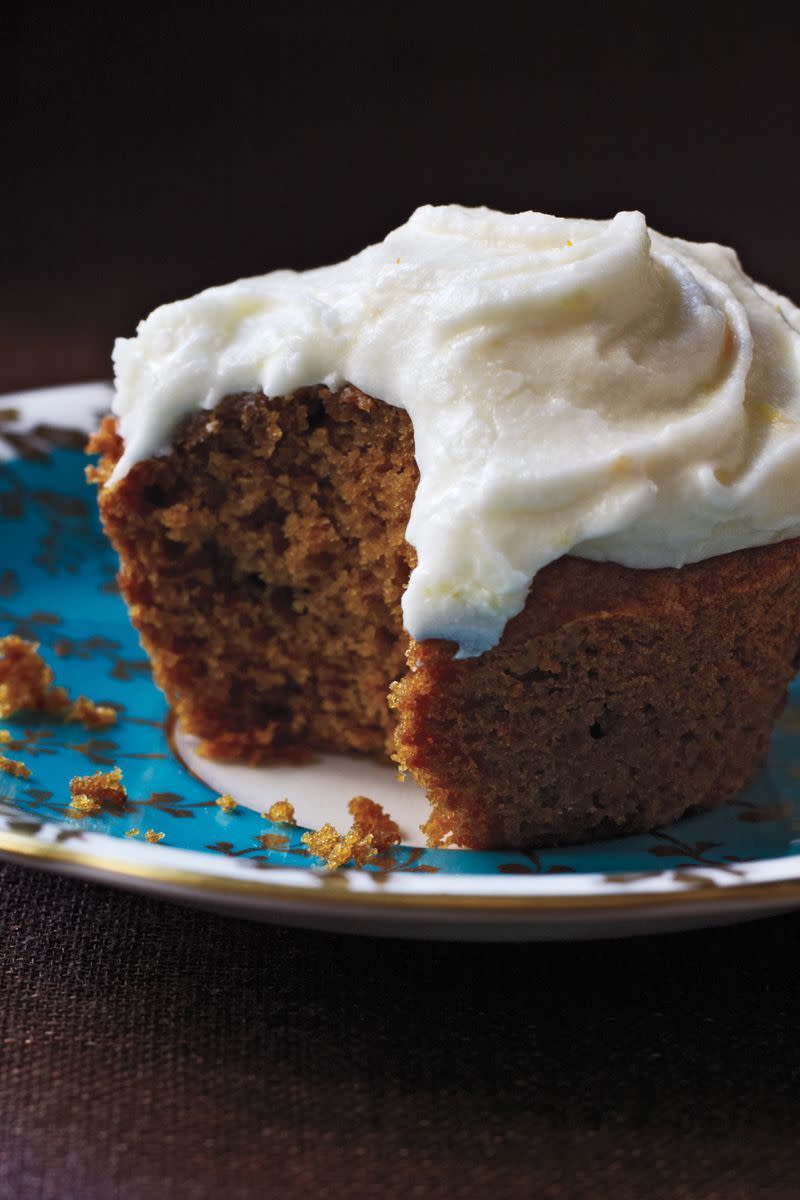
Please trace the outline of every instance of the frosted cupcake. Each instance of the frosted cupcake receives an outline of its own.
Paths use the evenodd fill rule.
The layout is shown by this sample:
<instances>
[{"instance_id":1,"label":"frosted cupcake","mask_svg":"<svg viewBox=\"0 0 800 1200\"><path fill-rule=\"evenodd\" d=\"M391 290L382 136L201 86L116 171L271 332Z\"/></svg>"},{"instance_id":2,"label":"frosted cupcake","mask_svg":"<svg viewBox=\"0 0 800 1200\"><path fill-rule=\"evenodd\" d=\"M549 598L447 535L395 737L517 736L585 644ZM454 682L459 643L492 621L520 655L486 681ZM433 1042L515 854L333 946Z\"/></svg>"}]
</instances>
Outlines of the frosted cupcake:
<instances>
[{"instance_id":1,"label":"frosted cupcake","mask_svg":"<svg viewBox=\"0 0 800 1200\"><path fill-rule=\"evenodd\" d=\"M215 755L260 760L322 748L390 755L426 789L433 807L426 829L434 844L521 846L639 831L730 799L757 769L794 668L800 628L800 316L792 304L746 278L732 250L667 238L648 230L640 213L623 213L606 222L564 220L533 213L510 215L451 207L422 209L384 241L336 267L244 280L159 309L116 349L116 418L97 435L101 514L122 561L121 585L159 681L185 726Z\"/></svg>"}]
</instances>

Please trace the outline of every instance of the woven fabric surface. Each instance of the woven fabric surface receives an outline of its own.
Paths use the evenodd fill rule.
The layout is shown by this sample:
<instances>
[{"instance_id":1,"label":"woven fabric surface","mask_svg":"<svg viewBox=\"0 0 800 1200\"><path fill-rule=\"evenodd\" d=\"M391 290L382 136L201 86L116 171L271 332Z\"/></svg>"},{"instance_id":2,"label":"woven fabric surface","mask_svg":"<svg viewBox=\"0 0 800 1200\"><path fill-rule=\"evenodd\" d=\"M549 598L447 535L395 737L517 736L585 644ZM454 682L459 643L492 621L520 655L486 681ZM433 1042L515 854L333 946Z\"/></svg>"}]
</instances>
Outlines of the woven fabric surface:
<instances>
[{"instance_id":1,"label":"woven fabric surface","mask_svg":"<svg viewBox=\"0 0 800 1200\"><path fill-rule=\"evenodd\" d=\"M625 941L521 946L436 944L329 935L236 921L9 865L0 868L0 1197L18 1200L127 1200L280 1197L637 1197L706 1200L795 1197L800 1169L800 1046L796 1037L800 982L795 964L800 918L790 916L719 930Z\"/></svg>"}]
</instances>

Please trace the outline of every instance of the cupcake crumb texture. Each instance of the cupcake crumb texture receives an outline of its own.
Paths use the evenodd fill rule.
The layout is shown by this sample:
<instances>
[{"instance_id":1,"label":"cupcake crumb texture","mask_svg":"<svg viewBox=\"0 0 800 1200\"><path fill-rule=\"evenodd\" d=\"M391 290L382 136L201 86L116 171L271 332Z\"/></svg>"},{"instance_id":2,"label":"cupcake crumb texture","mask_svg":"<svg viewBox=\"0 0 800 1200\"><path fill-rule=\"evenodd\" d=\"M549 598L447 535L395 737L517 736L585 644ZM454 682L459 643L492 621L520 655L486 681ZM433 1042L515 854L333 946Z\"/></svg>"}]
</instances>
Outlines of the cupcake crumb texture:
<instances>
[{"instance_id":1,"label":"cupcake crumb texture","mask_svg":"<svg viewBox=\"0 0 800 1200\"><path fill-rule=\"evenodd\" d=\"M351 861L361 867L391 846L400 842L400 827L384 810L381 805L364 796L356 796L350 800L348 807L354 819L352 826L344 835L340 835L332 824L326 823L318 830L305 833L301 840L315 856L324 860L327 870L335 870Z\"/></svg>"},{"instance_id":2,"label":"cupcake crumb texture","mask_svg":"<svg viewBox=\"0 0 800 1200\"><path fill-rule=\"evenodd\" d=\"M265 815L272 822L281 824L296 825L294 806L288 800L284 799L273 804Z\"/></svg>"},{"instance_id":3,"label":"cupcake crumb texture","mask_svg":"<svg viewBox=\"0 0 800 1200\"><path fill-rule=\"evenodd\" d=\"M0 639L0 719L7 719L24 712L36 712L60 716L65 722L81 724L90 731L106 728L116 723L117 713L111 706L98 704L84 696L71 701L66 689L53 684L54 676L52 670L39 654L39 644L27 641L13 634Z\"/></svg>"},{"instance_id":4,"label":"cupcake crumb texture","mask_svg":"<svg viewBox=\"0 0 800 1200\"><path fill-rule=\"evenodd\" d=\"M127 791L122 781L122 771L118 766L107 772L97 772L90 776L76 776L71 779L69 785L71 797L70 804L71 816L95 815L105 810L120 811L124 808L127 798Z\"/></svg>"},{"instance_id":5,"label":"cupcake crumb texture","mask_svg":"<svg viewBox=\"0 0 800 1200\"><path fill-rule=\"evenodd\" d=\"M28 779L31 775L31 770L22 762L0 754L0 771L13 776Z\"/></svg>"}]
</instances>

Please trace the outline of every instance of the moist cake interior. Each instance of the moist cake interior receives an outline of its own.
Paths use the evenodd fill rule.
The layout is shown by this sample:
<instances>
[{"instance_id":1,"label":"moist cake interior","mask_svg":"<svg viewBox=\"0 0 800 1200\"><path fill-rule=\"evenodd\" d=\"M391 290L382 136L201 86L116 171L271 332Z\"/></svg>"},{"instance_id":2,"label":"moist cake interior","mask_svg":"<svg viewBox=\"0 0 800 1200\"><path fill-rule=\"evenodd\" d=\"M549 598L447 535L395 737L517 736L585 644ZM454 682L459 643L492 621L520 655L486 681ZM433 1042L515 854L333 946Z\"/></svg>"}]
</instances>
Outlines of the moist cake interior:
<instances>
[{"instance_id":1,"label":"moist cake interior","mask_svg":"<svg viewBox=\"0 0 800 1200\"><path fill-rule=\"evenodd\" d=\"M281 399L247 394L228 397L212 412L191 417L177 434L171 453L134 468L121 487L104 493L103 515L122 557L121 586L146 649L152 654L156 678L187 728L203 740L206 754L261 762L272 754L300 756L307 747L390 756L395 720L387 704L388 685L403 673L408 639L402 629L400 602L414 558L404 536L418 478L409 415L348 387L336 394L317 387ZM109 420L94 446L115 461L121 448Z\"/></svg>"}]
</instances>

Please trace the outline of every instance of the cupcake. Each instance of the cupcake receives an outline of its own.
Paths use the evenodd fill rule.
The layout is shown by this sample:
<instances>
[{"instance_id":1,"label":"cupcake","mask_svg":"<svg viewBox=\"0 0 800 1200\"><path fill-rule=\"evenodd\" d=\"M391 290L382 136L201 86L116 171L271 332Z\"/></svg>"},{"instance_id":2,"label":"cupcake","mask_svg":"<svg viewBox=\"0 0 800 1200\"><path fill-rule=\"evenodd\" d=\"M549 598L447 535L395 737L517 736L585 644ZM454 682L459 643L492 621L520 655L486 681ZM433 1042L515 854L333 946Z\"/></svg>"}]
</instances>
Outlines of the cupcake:
<instances>
[{"instance_id":1,"label":"cupcake","mask_svg":"<svg viewBox=\"0 0 800 1200\"><path fill-rule=\"evenodd\" d=\"M584 840L647 829L731 799L757 770L793 672L800 633L800 315L791 303L748 279L730 249L659 236L637 212L595 222L449 207L420 209L381 243L334 267L243 280L158 309L115 349L116 413L96 435L100 512L121 560L120 585L158 681L183 724L213 756L260 762L327 749L392 758L424 788L433 807L425 828L430 843L508 848Z\"/></svg>"}]
</instances>

